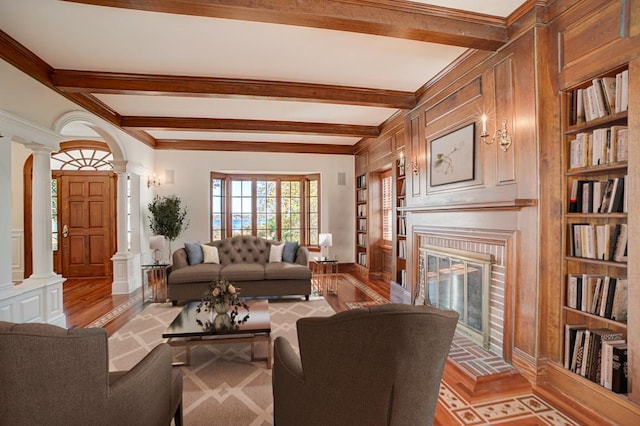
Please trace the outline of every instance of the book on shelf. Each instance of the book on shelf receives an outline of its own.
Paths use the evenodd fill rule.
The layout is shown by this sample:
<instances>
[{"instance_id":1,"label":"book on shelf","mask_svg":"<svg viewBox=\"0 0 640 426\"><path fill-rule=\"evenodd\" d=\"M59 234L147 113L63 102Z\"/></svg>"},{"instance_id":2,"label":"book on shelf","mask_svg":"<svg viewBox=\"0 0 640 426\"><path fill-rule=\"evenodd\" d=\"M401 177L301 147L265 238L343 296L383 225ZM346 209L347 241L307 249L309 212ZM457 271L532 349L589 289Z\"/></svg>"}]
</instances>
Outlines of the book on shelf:
<instances>
[{"instance_id":1,"label":"book on shelf","mask_svg":"<svg viewBox=\"0 0 640 426\"><path fill-rule=\"evenodd\" d=\"M605 99L606 100L609 113L615 113L616 101L616 77L611 77L605 76L598 80L602 87Z\"/></svg>"},{"instance_id":2,"label":"book on shelf","mask_svg":"<svg viewBox=\"0 0 640 426\"><path fill-rule=\"evenodd\" d=\"M407 180L403 179L400 184L399 194L397 195L401 196L405 196L406 194L406 181Z\"/></svg>"},{"instance_id":3,"label":"book on shelf","mask_svg":"<svg viewBox=\"0 0 640 426\"><path fill-rule=\"evenodd\" d=\"M618 262L627 262L628 233L628 224L619 224L619 231L616 236L615 246L613 256L611 260ZM618 227L618 225L615 226Z\"/></svg>"},{"instance_id":4,"label":"book on shelf","mask_svg":"<svg viewBox=\"0 0 640 426\"><path fill-rule=\"evenodd\" d=\"M614 364L614 347L623 347L626 343L622 333L606 328L589 328L584 324L565 324L564 358L563 367L609 389L613 388Z\"/></svg>"},{"instance_id":5,"label":"book on shelf","mask_svg":"<svg viewBox=\"0 0 640 426\"><path fill-rule=\"evenodd\" d=\"M567 274L566 305L567 307L596 315L616 321L623 322L627 320L628 300L628 285L626 277L617 277L589 274Z\"/></svg>"},{"instance_id":6,"label":"book on shelf","mask_svg":"<svg viewBox=\"0 0 640 426\"><path fill-rule=\"evenodd\" d=\"M405 176L405 158L403 154L397 161L398 167L398 176Z\"/></svg>"},{"instance_id":7,"label":"book on shelf","mask_svg":"<svg viewBox=\"0 0 640 426\"><path fill-rule=\"evenodd\" d=\"M612 304L611 313L610 319L617 321L627 321L628 301L628 283L626 278L618 278L616 285Z\"/></svg>"},{"instance_id":8,"label":"book on shelf","mask_svg":"<svg viewBox=\"0 0 640 426\"><path fill-rule=\"evenodd\" d=\"M594 382L600 384L602 375L602 341L618 341L623 340L623 336L621 333L605 328L597 329L588 330L590 335L589 342L589 347L588 351L589 355L586 364L585 377Z\"/></svg>"},{"instance_id":9,"label":"book on shelf","mask_svg":"<svg viewBox=\"0 0 640 426\"><path fill-rule=\"evenodd\" d=\"M400 280L400 284L403 288L407 288L406 275L406 271L407 270L403 269L399 271Z\"/></svg>"},{"instance_id":10,"label":"book on shelf","mask_svg":"<svg viewBox=\"0 0 640 426\"><path fill-rule=\"evenodd\" d=\"M628 352L627 343L621 344L614 344L612 349L611 378L611 390L616 393L627 393L628 387Z\"/></svg>"},{"instance_id":11,"label":"book on shelf","mask_svg":"<svg viewBox=\"0 0 640 426\"><path fill-rule=\"evenodd\" d=\"M599 384L604 387L610 390L612 389L612 376L613 370L612 366L613 356L613 347L617 345L625 345L626 341L623 339L615 339L613 340L606 340L602 341L601 358L601 365L600 380Z\"/></svg>"},{"instance_id":12,"label":"book on shelf","mask_svg":"<svg viewBox=\"0 0 640 426\"><path fill-rule=\"evenodd\" d=\"M583 334L587 327L583 324L579 325L573 324L565 324L565 343L564 364L564 368L571 370L572 368L572 360L574 360L574 353L576 342L576 336L580 330Z\"/></svg>"},{"instance_id":13,"label":"book on shelf","mask_svg":"<svg viewBox=\"0 0 640 426\"><path fill-rule=\"evenodd\" d=\"M607 207L607 213L619 212L623 212L624 188L624 177L617 177L613 179L611 192L610 197L611 197Z\"/></svg>"},{"instance_id":14,"label":"book on shelf","mask_svg":"<svg viewBox=\"0 0 640 426\"><path fill-rule=\"evenodd\" d=\"M402 259L405 259L406 257L406 240L399 240L398 243L398 257Z\"/></svg>"},{"instance_id":15,"label":"book on shelf","mask_svg":"<svg viewBox=\"0 0 640 426\"><path fill-rule=\"evenodd\" d=\"M362 188L366 187L367 183L367 180L366 175L361 175L356 178L356 184L357 188Z\"/></svg>"},{"instance_id":16,"label":"book on shelf","mask_svg":"<svg viewBox=\"0 0 640 426\"><path fill-rule=\"evenodd\" d=\"M628 69L616 75L616 105L615 112L623 112L628 110L628 96L629 92L628 77Z\"/></svg>"},{"instance_id":17,"label":"book on shelf","mask_svg":"<svg viewBox=\"0 0 640 426\"><path fill-rule=\"evenodd\" d=\"M584 341L585 337L586 329L578 329L576 335L570 368L570 372L571 371L577 374L580 374L583 359L584 347Z\"/></svg>"},{"instance_id":18,"label":"book on shelf","mask_svg":"<svg viewBox=\"0 0 640 426\"><path fill-rule=\"evenodd\" d=\"M572 92L571 119L571 123L576 124L590 121L628 110L628 69L613 76L606 76L593 79L590 85L576 89Z\"/></svg>"},{"instance_id":19,"label":"book on shelf","mask_svg":"<svg viewBox=\"0 0 640 426\"><path fill-rule=\"evenodd\" d=\"M397 230L398 235L402 235L402 236L406 235L406 217L402 216L398 217L398 232Z\"/></svg>"},{"instance_id":20,"label":"book on shelf","mask_svg":"<svg viewBox=\"0 0 640 426\"><path fill-rule=\"evenodd\" d=\"M612 126L610 130L610 144L609 163L621 162L622 161L627 161L628 157L628 126Z\"/></svg>"}]
</instances>

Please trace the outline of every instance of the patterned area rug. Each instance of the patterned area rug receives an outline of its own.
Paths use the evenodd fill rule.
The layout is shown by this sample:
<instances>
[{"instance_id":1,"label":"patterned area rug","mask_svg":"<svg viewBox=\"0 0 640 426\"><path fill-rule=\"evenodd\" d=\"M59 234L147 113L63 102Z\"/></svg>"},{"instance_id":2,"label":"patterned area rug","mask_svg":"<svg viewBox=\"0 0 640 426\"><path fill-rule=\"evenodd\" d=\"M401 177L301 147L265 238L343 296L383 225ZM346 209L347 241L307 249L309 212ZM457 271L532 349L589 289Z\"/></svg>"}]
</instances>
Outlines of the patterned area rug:
<instances>
[{"instance_id":1,"label":"patterned area rug","mask_svg":"<svg viewBox=\"0 0 640 426\"><path fill-rule=\"evenodd\" d=\"M273 425L273 409L271 377L271 370L267 369L265 361L250 362L250 344L240 344L196 346L191 349L191 365L181 367L184 382L183 405L185 425ZM109 338L109 367L111 371L130 369L154 347L162 341L161 334L182 308L168 304L151 304ZM297 351L297 338L295 324L298 318L313 316L328 316L335 313L324 299L306 302L299 299L281 299L269 301L273 340L278 336L285 336ZM256 358L266 357L266 344L256 344ZM184 349L174 348L174 358L183 361Z\"/></svg>"},{"instance_id":2,"label":"patterned area rug","mask_svg":"<svg viewBox=\"0 0 640 426\"><path fill-rule=\"evenodd\" d=\"M192 349L190 366L181 367L184 381L183 403L185 425L273 425L273 406L271 382L271 370L267 369L264 361L250 362L250 344L197 346ZM455 425L496 425L515 424L557 425L578 426L574 422L547 402L532 394L526 394L508 397L497 394L496 398L474 403L467 401L450 386L443 382L440 388L438 404L448 412ZM110 371L128 370L140 360L154 347L162 341L161 334L182 308L167 303L150 305L109 338ZM324 299L318 297L308 302L297 299L270 300L269 304L272 326L272 337L285 336L297 351L296 320L304 317L333 315L333 310ZM257 344L256 357L266 357L266 345ZM183 360L185 350L174 347L175 360ZM376 304L384 303L378 299Z\"/></svg>"}]
</instances>

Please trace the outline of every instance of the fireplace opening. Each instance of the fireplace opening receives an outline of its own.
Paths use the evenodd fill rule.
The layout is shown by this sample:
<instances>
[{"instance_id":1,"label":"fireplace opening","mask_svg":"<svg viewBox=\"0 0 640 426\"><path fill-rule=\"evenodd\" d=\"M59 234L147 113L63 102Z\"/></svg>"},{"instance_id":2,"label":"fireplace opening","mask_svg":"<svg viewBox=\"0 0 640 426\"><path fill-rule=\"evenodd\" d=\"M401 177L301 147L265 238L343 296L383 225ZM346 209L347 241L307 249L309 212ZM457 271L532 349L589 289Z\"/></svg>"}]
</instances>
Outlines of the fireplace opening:
<instances>
[{"instance_id":1,"label":"fireplace opening","mask_svg":"<svg viewBox=\"0 0 640 426\"><path fill-rule=\"evenodd\" d=\"M492 256L488 254L431 246L424 246L419 249L419 282L416 304L427 304L442 309L453 310L459 313L459 319L457 331L489 350L489 287Z\"/></svg>"}]
</instances>

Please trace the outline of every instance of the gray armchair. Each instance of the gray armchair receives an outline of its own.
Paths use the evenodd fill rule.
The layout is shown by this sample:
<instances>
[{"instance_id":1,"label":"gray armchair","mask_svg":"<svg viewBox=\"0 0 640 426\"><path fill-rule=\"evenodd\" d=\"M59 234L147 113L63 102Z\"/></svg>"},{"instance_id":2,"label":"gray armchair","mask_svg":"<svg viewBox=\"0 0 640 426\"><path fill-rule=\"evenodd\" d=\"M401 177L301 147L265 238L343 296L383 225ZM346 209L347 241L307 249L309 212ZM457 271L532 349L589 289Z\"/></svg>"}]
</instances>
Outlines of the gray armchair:
<instances>
[{"instance_id":1,"label":"gray armchair","mask_svg":"<svg viewBox=\"0 0 640 426\"><path fill-rule=\"evenodd\" d=\"M15 425L151 425L169 425L173 417L176 425L182 425L182 376L179 369L173 369L171 348L165 344L159 345L128 372L108 372L108 351L106 330L98 328L68 330L48 324L19 324L0 322L0 423Z\"/></svg>"},{"instance_id":2,"label":"gray armchair","mask_svg":"<svg viewBox=\"0 0 640 426\"><path fill-rule=\"evenodd\" d=\"M297 323L300 357L296 354L287 340L281 337L276 338L274 346L273 387L275 424L279 426L300 425L310 426L319 425L429 425L433 422L441 379L459 314L451 311L441 311L431 307L390 304L347 311L328 317L314 317L299 319Z\"/></svg>"}]
</instances>

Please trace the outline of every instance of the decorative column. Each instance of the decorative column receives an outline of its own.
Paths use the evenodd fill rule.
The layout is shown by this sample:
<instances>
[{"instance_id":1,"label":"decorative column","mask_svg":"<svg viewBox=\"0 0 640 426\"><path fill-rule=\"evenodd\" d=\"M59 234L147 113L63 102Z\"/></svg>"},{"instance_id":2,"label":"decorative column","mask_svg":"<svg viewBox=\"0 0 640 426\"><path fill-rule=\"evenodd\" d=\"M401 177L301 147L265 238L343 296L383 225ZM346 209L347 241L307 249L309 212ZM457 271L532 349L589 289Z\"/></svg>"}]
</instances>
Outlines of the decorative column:
<instances>
[{"instance_id":1,"label":"decorative column","mask_svg":"<svg viewBox=\"0 0 640 426\"><path fill-rule=\"evenodd\" d=\"M141 208L140 199L141 187L140 189L141 181L140 175L131 172L129 176L130 182L130 204L129 208L130 220L131 244L130 248L132 253L141 253L141 248L143 247L141 239Z\"/></svg>"},{"instance_id":2,"label":"decorative column","mask_svg":"<svg viewBox=\"0 0 640 426\"><path fill-rule=\"evenodd\" d=\"M45 322L65 326L66 322L63 307L63 292L62 285L65 280L61 275L55 273L53 269L52 234L52 226L51 169L50 156L52 148L36 143L24 144L33 151L32 204L32 258L33 270L32 275L15 288L21 293L20 309L23 313L20 321L31 322Z\"/></svg>"},{"instance_id":3,"label":"decorative column","mask_svg":"<svg viewBox=\"0 0 640 426\"><path fill-rule=\"evenodd\" d=\"M52 233L52 227L51 216L52 212L51 193L51 175L50 158L51 150L45 147L38 145L32 145L33 157L32 200L32 226L33 242L32 246L33 272L29 280L41 280L50 278L56 275L53 270Z\"/></svg>"},{"instance_id":4,"label":"decorative column","mask_svg":"<svg viewBox=\"0 0 640 426\"><path fill-rule=\"evenodd\" d=\"M63 308L63 292L62 285L65 279L53 271L51 212L51 180L50 153L58 149L61 138L58 134L0 109L0 275L0 321L22 322L38 322L55 324L63 327L67 324ZM12 247L11 235L12 221L12 150L15 144L21 144L33 151L33 167L32 192L33 222L32 220L33 274L28 279L14 284L11 279L13 254L23 247Z\"/></svg>"},{"instance_id":5,"label":"decorative column","mask_svg":"<svg viewBox=\"0 0 640 426\"><path fill-rule=\"evenodd\" d=\"M139 253L132 253L128 247L128 204L129 200L127 191L128 183L127 161L113 160L112 165L113 169L117 174L117 253L112 257L113 265L113 273L112 294L130 294L139 287L141 282L140 265L140 257Z\"/></svg>"}]
</instances>

